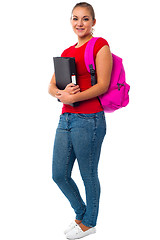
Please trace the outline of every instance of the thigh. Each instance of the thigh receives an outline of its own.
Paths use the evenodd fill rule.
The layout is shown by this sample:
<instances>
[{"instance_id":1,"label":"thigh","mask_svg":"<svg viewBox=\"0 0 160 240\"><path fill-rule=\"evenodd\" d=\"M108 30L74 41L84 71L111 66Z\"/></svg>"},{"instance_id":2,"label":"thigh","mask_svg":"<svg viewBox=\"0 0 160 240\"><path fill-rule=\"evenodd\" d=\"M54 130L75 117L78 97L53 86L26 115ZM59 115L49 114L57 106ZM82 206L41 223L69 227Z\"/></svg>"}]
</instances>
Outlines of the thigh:
<instances>
[{"instance_id":1,"label":"thigh","mask_svg":"<svg viewBox=\"0 0 160 240\"><path fill-rule=\"evenodd\" d=\"M65 116L61 116L60 119L58 127L56 131L55 139L54 143L53 154L53 158L52 171L53 175L61 175L69 177L71 174L71 173L75 159L76 158L75 155L71 139L71 132L66 129Z\"/></svg>"},{"instance_id":2,"label":"thigh","mask_svg":"<svg viewBox=\"0 0 160 240\"><path fill-rule=\"evenodd\" d=\"M77 114L77 125L72 128L71 135L73 145L74 149L78 162L81 173L81 174L85 174L89 171L97 171L97 167L98 165L101 148L102 143L105 135L106 133L106 125L105 118L103 112L102 113L92 114Z\"/></svg>"}]
</instances>

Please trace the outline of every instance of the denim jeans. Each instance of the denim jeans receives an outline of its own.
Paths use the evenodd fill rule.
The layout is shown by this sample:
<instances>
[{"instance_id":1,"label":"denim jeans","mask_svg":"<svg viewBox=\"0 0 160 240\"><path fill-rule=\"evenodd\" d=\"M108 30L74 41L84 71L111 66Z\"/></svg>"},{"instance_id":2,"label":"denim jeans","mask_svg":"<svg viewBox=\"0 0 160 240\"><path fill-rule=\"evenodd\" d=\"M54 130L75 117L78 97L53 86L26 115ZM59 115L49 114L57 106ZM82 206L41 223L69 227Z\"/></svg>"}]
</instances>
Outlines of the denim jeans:
<instances>
[{"instance_id":1,"label":"denim jeans","mask_svg":"<svg viewBox=\"0 0 160 240\"><path fill-rule=\"evenodd\" d=\"M98 177L98 164L101 150L101 146L106 132L106 123L105 118L103 110L102 112L90 114L85 114L65 113L61 115L56 133L53 152L52 177L54 181L58 186L69 201L76 214L76 220L82 220L83 224L89 227L93 227L96 226L97 219L99 207L100 191L100 185ZM80 172L82 179L84 183L86 196L86 205L83 201L77 186L73 179L71 178L71 174L75 159L77 159Z\"/></svg>"}]
</instances>

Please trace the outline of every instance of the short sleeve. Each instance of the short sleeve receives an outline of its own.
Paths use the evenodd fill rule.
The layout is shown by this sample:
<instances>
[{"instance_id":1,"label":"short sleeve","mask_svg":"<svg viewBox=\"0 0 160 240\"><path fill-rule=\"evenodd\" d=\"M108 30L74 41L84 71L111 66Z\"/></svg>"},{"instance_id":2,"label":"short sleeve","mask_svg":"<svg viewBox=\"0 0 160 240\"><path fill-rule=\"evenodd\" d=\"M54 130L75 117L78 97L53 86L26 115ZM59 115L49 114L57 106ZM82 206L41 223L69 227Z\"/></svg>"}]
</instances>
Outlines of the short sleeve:
<instances>
[{"instance_id":1,"label":"short sleeve","mask_svg":"<svg viewBox=\"0 0 160 240\"><path fill-rule=\"evenodd\" d=\"M95 44L94 49L94 57L95 59L96 55L101 48L106 45L109 46L108 42L103 38L98 38Z\"/></svg>"},{"instance_id":2,"label":"short sleeve","mask_svg":"<svg viewBox=\"0 0 160 240\"><path fill-rule=\"evenodd\" d=\"M64 50L61 55L61 57L65 57L66 56L65 52L66 54L66 50Z\"/></svg>"},{"instance_id":3,"label":"short sleeve","mask_svg":"<svg viewBox=\"0 0 160 240\"><path fill-rule=\"evenodd\" d=\"M67 57L69 52L70 52L73 47L74 46L70 46L70 47L66 49L62 52L61 57Z\"/></svg>"}]
</instances>

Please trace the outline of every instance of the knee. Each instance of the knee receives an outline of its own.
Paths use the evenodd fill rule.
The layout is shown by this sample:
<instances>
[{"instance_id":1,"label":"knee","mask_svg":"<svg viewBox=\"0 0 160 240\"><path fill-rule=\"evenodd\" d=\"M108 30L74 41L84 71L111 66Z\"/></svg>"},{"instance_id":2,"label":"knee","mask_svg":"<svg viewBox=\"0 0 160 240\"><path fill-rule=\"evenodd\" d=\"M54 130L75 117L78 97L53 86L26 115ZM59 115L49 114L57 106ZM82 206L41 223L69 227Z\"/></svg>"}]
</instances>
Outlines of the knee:
<instances>
[{"instance_id":1,"label":"knee","mask_svg":"<svg viewBox=\"0 0 160 240\"><path fill-rule=\"evenodd\" d=\"M53 172L52 174L52 178L55 183L60 184L60 183L65 181L65 175L63 173Z\"/></svg>"},{"instance_id":2,"label":"knee","mask_svg":"<svg viewBox=\"0 0 160 240\"><path fill-rule=\"evenodd\" d=\"M58 183L62 178L63 177L59 174L55 172L52 173L52 178L55 183Z\"/></svg>"}]
</instances>

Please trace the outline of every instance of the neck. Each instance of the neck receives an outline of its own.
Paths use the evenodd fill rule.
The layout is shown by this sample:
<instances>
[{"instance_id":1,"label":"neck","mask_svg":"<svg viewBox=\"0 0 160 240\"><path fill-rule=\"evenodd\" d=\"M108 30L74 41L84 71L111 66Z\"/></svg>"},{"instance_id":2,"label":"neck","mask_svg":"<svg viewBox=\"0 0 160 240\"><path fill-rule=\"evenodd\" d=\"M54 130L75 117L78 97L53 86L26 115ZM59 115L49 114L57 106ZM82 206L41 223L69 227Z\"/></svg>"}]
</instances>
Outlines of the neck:
<instances>
[{"instance_id":1,"label":"neck","mask_svg":"<svg viewBox=\"0 0 160 240\"><path fill-rule=\"evenodd\" d=\"M87 35L87 36L80 38L82 37L78 37L78 42L77 47L79 47L88 41L94 36L91 35Z\"/></svg>"}]
</instances>

